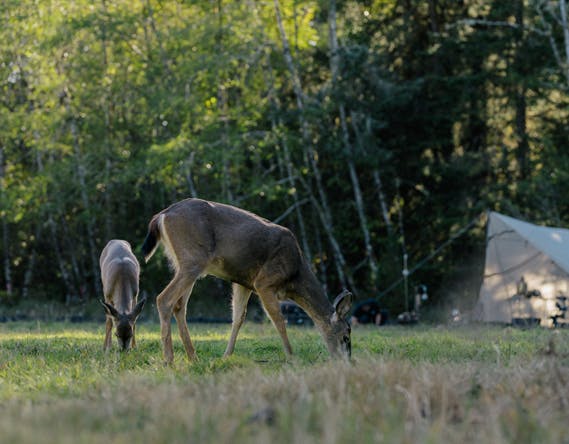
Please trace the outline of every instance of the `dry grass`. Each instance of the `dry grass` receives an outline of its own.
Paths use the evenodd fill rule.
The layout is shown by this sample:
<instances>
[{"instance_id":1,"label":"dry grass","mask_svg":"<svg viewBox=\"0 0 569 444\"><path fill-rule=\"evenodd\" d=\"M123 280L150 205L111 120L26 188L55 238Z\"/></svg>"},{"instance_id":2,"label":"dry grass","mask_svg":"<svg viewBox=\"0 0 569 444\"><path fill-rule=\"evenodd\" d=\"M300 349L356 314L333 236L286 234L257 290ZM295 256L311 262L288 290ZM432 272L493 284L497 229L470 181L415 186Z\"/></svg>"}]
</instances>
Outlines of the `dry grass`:
<instances>
[{"instance_id":1,"label":"dry grass","mask_svg":"<svg viewBox=\"0 0 569 444\"><path fill-rule=\"evenodd\" d=\"M16 328L0 331L2 346L0 353L0 434L3 442L82 443L178 442L247 443L334 443L357 442L413 443L467 442L502 443L567 443L567 418L569 414L569 332L529 331L523 332L500 329L414 329L362 330L355 332L356 354L353 363L329 362L313 330L291 329L292 342L299 356L292 362L285 362L277 339L270 326L247 326L234 358L220 359L228 327L193 327L201 361L192 365L186 364L178 346L175 368L164 368L160 361L156 328L147 326L138 351L127 356L115 354L105 357L99 352L103 331L97 327L77 338L77 331L49 327L37 333L20 331ZM406 356L386 346L398 344Z\"/></svg>"}]
</instances>

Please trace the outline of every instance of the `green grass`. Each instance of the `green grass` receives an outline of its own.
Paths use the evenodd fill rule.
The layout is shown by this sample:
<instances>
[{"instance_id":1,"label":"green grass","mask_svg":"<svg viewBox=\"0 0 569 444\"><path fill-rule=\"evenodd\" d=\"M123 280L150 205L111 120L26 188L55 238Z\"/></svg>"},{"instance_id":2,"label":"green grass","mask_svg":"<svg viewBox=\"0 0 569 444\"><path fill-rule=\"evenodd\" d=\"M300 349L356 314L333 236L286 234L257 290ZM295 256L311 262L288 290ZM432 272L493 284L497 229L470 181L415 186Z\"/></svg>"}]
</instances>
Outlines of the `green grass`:
<instances>
[{"instance_id":1,"label":"green grass","mask_svg":"<svg viewBox=\"0 0 569 444\"><path fill-rule=\"evenodd\" d=\"M88 443L175 442L316 442L493 442L566 442L569 407L569 331L529 330L480 326L453 328L418 326L414 327L358 328L353 331L353 361L349 363L331 361L315 329L298 327L288 329L295 357L287 362L275 329L269 324L245 324L238 339L235 354L229 359L221 358L229 335L230 325L189 325L199 360L190 364L186 359L174 324L175 362L172 367L163 366L158 324L139 324L136 351L102 353L103 324L26 323L0 324L0 434L3 442Z\"/></svg>"}]
</instances>

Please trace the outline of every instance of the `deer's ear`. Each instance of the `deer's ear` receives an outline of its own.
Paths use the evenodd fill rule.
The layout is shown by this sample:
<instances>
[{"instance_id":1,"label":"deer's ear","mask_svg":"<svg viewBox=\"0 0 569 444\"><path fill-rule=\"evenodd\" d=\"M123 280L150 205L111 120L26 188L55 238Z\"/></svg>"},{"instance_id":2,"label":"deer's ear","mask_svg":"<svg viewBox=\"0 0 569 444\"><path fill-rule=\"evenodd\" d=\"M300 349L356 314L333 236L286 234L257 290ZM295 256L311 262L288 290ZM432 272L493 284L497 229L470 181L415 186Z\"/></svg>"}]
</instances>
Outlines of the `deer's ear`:
<instances>
[{"instance_id":1,"label":"deer's ear","mask_svg":"<svg viewBox=\"0 0 569 444\"><path fill-rule=\"evenodd\" d=\"M140 315L143 308L146 302L146 298L145 298L138 302L133 311L131 315L133 319L135 319Z\"/></svg>"},{"instance_id":2,"label":"deer's ear","mask_svg":"<svg viewBox=\"0 0 569 444\"><path fill-rule=\"evenodd\" d=\"M334 301L333 305L335 313L338 318L342 319L346 317L350 311L352 304L353 297L352 293L345 289L340 295L338 295Z\"/></svg>"},{"instance_id":3,"label":"deer's ear","mask_svg":"<svg viewBox=\"0 0 569 444\"><path fill-rule=\"evenodd\" d=\"M100 300L100 302L103 306L107 315L117 318L118 318L119 314L115 308L111 305L102 300Z\"/></svg>"}]
</instances>

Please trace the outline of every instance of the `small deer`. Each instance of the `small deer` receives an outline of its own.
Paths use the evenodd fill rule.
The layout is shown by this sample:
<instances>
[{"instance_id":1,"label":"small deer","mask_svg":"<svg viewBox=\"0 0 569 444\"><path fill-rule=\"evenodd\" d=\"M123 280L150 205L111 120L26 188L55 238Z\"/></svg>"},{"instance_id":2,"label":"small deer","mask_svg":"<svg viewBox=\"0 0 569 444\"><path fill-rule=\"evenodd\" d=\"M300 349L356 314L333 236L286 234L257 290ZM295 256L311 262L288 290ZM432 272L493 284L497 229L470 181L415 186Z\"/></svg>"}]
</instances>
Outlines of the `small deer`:
<instances>
[{"instance_id":1,"label":"small deer","mask_svg":"<svg viewBox=\"0 0 569 444\"><path fill-rule=\"evenodd\" d=\"M101 253L100 260L101 276L105 300L100 301L106 312L106 331L104 343L105 352L111 348L111 331L114 323L116 337L121 350L127 351L136 346L135 335L135 323L142 310L145 303L145 298L137 303L139 288L139 264L131 249L130 245L127 241L114 239L109 241Z\"/></svg>"},{"instance_id":2,"label":"small deer","mask_svg":"<svg viewBox=\"0 0 569 444\"><path fill-rule=\"evenodd\" d=\"M293 352L287 336L284 320L280 311L279 300L291 299L301 306L312 319L319 330L331 355L349 357L351 352L350 326L345 320L352 303L352 294L345 289L331 304L303 255L296 239L290 230L244 210L228 205L197 199L187 199L174 204L152 217L142 249L147 263L161 242L174 270L174 277L157 298L164 358L168 364L173 362L173 352L171 332L171 317L175 317L187 356L191 360L196 358L186 321L187 304L193 287L197 279L206 275L212 275L232 282L232 297L233 319L230 338L224 356L228 356L233 353L238 332L245 319L248 301L253 291L258 295L265 310L281 337L286 355L290 356Z\"/></svg>"}]
</instances>

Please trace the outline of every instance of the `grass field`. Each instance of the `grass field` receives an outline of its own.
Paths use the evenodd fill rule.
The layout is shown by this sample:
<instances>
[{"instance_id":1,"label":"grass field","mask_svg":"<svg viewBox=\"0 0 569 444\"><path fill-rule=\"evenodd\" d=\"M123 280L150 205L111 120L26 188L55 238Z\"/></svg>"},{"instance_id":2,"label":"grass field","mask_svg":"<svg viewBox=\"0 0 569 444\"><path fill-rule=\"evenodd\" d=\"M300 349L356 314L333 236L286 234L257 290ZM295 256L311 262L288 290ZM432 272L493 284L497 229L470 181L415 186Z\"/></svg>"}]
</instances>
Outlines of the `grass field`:
<instances>
[{"instance_id":1,"label":"grass field","mask_svg":"<svg viewBox=\"0 0 569 444\"><path fill-rule=\"evenodd\" d=\"M271 324L244 324L233 358L221 359L229 334L230 325L189 325L200 361L188 364L175 328L175 364L171 369L162 364L158 324L147 323L138 325L138 349L128 354L102 352L103 324L25 323L0 323L0 441L8 443L178 443L197 442L228 443L417 443L465 442L488 443L569 443L569 331L471 326L455 328L418 326L414 327L357 328L353 333L353 362L331 362L315 329L288 327L296 357L287 362L277 335Z\"/></svg>"}]
</instances>

